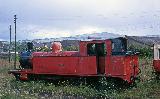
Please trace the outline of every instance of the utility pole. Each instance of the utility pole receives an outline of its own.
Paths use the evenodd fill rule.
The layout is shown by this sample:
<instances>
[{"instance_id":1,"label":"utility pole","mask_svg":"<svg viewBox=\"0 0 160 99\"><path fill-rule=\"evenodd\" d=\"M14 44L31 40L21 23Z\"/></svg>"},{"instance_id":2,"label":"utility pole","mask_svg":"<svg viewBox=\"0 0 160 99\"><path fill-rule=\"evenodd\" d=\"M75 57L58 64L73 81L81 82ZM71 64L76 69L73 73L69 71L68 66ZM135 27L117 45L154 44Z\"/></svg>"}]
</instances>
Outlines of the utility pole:
<instances>
[{"instance_id":1,"label":"utility pole","mask_svg":"<svg viewBox=\"0 0 160 99\"><path fill-rule=\"evenodd\" d=\"M15 27L15 56L14 65L14 69L16 69L16 19L17 19L16 15L14 15L14 19Z\"/></svg>"},{"instance_id":2,"label":"utility pole","mask_svg":"<svg viewBox=\"0 0 160 99\"><path fill-rule=\"evenodd\" d=\"M10 39L9 52L9 64L11 60L11 24L9 28L10 32Z\"/></svg>"}]
</instances>

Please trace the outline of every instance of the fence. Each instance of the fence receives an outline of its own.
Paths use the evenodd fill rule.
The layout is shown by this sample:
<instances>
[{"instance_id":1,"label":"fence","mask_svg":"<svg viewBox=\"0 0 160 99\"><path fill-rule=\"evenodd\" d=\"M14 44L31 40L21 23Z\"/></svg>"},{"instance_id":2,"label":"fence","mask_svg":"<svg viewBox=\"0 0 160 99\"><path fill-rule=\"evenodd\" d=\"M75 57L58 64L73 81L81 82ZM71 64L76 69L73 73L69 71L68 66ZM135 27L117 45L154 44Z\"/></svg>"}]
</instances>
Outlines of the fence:
<instances>
[{"instance_id":1,"label":"fence","mask_svg":"<svg viewBox=\"0 0 160 99\"><path fill-rule=\"evenodd\" d=\"M14 56L15 55L11 54L10 61L9 63L9 54L5 53L0 53L0 70L5 69L3 68L9 69L13 69L14 67ZM17 65L19 65L19 62L17 62Z\"/></svg>"}]
</instances>

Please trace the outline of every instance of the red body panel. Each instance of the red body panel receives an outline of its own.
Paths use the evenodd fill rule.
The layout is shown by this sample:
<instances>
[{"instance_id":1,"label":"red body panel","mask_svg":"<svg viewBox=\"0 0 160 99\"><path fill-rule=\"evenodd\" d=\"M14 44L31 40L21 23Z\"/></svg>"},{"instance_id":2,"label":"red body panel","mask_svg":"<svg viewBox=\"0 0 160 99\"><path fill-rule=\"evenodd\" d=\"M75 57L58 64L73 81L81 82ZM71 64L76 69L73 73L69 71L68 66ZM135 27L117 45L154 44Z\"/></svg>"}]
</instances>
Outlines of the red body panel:
<instances>
[{"instance_id":1,"label":"red body panel","mask_svg":"<svg viewBox=\"0 0 160 99\"><path fill-rule=\"evenodd\" d=\"M79 65L77 65L77 74L82 75L96 75L97 74L97 70L96 57L94 56L90 56L88 57L79 57Z\"/></svg>"},{"instance_id":2,"label":"red body panel","mask_svg":"<svg viewBox=\"0 0 160 99\"><path fill-rule=\"evenodd\" d=\"M105 66L106 61L106 57L100 57L99 60L99 66L96 68L99 68L101 74L105 74L105 70L106 64Z\"/></svg>"},{"instance_id":3,"label":"red body panel","mask_svg":"<svg viewBox=\"0 0 160 99\"><path fill-rule=\"evenodd\" d=\"M126 56L125 61L124 65L125 63L125 71L126 71L125 75L125 79L129 81L131 78L132 76L132 78L136 77L139 73L139 66L138 59L138 55L135 55L131 56Z\"/></svg>"},{"instance_id":4,"label":"red body panel","mask_svg":"<svg viewBox=\"0 0 160 99\"><path fill-rule=\"evenodd\" d=\"M153 60L153 66L156 72L160 72L160 60Z\"/></svg>"},{"instance_id":5,"label":"red body panel","mask_svg":"<svg viewBox=\"0 0 160 99\"><path fill-rule=\"evenodd\" d=\"M75 70L77 63L78 65L78 58L70 57L47 57L43 56L45 57L34 57L32 63L33 61L33 69L34 73L39 74L43 74L41 73L46 74L73 74L77 71Z\"/></svg>"},{"instance_id":6,"label":"red body panel","mask_svg":"<svg viewBox=\"0 0 160 99\"><path fill-rule=\"evenodd\" d=\"M33 72L37 74L48 74L65 75L91 75L96 74L96 58L95 56L89 57L77 57L79 56L75 57L70 56L68 57L69 56L57 57L48 57L42 56L44 57L35 57L32 59L33 65Z\"/></svg>"},{"instance_id":7,"label":"red body panel","mask_svg":"<svg viewBox=\"0 0 160 99\"><path fill-rule=\"evenodd\" d=\"M138 56L136 55L132 55L134 56L107 56L106 59L106 70L105 68L106 74L107 76L118 77L123 79L129 82L131 82L131 77L135 77L137 76L139 72L138 67Z\"/></svg>"},{"instance_id":8,"label":"red body panel","mask_svg":"<svg viewBox=\"0 0 160 99\"><path fill-rule=\"evenodd\" d=\"M107 62L106 67L108 68L105 69L107 76L114 76L112 75L117 76L122 75L123 77L124 73L124 66L126 66L122 63L124 63L124 58L121 56L107 56L106 64Z\"/></svg>"},{"instance_id":9,"label":"red body panel","mask_svg":"<svg viewBox=\"0 0 160 99\"><path fill-rule=\"evenodd\" d=\"M122 75L123 77L124 73L125 69L124 71L125 67L124 60L125 59L124 56L112 56L111 58L111 62L110 67L111 65L110 69L111 75L116 75L114 76L118 75L116 76Z\"/></svg>"}]
</instances>

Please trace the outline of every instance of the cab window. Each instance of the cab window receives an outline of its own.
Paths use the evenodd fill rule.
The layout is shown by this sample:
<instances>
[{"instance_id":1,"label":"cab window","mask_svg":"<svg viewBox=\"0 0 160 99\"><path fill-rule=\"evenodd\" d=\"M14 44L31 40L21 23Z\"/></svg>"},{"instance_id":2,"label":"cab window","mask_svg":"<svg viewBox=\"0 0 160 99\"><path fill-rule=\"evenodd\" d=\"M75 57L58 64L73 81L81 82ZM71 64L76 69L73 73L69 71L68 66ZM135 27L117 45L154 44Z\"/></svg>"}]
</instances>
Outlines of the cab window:
<instances>
[{"instance_id":1,"label":"cab window","mask_svg":"<svg viewBox=\"0 0 160 99\"><path fill-rule=\"evenodd\" d=\"M93 55L100 56L105 56L107 52L106 51L106 47L105 43L90 43L92 44L88 44L87 47L87 54L90 56L95 56Z\"/></svg>"},{"instance_id":2,"label":"cab window","mask_svg":"<svg viewBox=\"0 0 160 99\"><path fill-rule=\"evenodd\" d=\"M88 44L87 47L87 54L91 56L96 55L95 46L95 44L91 43L92 44Z\"/></svg>"},{"instance_id":3,"label":"cab window","mask_svg":"<svg viewBox=\"0 0 160 99\"><path fill-rule=\"evenodd\" d=\"M125 53L127 50L127 44L125 39L123 39L117 38L119 39L115 38L117 39L112 39L112 55L121 55L125 54Z\"/></svg>"}]
</instances>

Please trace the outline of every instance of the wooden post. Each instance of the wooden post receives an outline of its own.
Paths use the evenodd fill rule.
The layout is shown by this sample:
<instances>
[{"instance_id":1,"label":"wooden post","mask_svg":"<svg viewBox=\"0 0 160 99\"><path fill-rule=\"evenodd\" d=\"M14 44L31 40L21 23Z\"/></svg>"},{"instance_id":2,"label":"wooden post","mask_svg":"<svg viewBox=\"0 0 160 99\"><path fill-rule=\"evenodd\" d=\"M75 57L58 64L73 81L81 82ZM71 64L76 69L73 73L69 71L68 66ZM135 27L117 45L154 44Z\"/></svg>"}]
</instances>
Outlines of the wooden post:
<instances>
[{"instance_id":1,"label":"wooden post","mask_svg":"<svg viewBox=\"0 0 160 99\"><path fill-rule=\"evenodd\" d=\"M10 39L9 52L9 64L11 61L11 24L9 28L10 32Z\"/></svg>"},{"instance_id":2,"label":"wooden post","mask_svg":"<svg viewBox=\"0 0 160 99\"><path fill-rule=\"evenodd\" d=\"M17 20L16 15L14 15L14 19L15 27L15 54L14 65L14 69L16 69L16 45L17 47L16 42L16 18Z\"/></svg>"}]
</instances>

